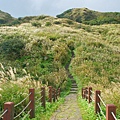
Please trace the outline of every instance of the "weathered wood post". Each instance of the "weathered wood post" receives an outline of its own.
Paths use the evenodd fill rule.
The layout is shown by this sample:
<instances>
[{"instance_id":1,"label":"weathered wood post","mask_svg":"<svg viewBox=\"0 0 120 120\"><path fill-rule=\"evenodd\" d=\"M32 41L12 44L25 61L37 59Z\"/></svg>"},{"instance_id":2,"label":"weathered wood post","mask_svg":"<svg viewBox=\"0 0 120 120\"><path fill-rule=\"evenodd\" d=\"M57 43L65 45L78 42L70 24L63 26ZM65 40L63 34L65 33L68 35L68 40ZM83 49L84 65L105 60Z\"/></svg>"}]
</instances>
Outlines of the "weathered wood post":
<instances>
[{"instance_id":1,"label":"weathered wood post","mask_svg":"<svg viewBox=\"0 0 120 120\"><path fill-rule=\"evenodd\" d=\"M87 101L88 98L88 87L85 87L85 97Z\"/></svg>"},{"instance_id":2,"label":"weathered wood post","mask_svg":"<svg viewBox=\"0 0 120 120\"><path fill-rule=\"evenodd\" d=\"M58 98L58 94L57 96L58 92L56 88L55 90L55 98L57 102Z\"/></svg>"},{"instance_id":3,"label":"weathered wood post","mask_svg":"<svg viewBox=\"0 0 120 120\"><path fill-rule=\"evenodd\" d=\"M83 88L83 99L85 99L85 88Z\"/></svg>"},{"instance_id":4,"label":"weathered wood post","mask_svg":"<svg viewBox=\"0 0 120 120\"><path fill-rule=\"evenodd\" d=\"M83 87L81 93L82 94L82 98L84 98L83 91Z\"/></svg>"},{"instance_id":5,"label":"weathered wood post","mask_svg":"<svg viewBox=\"0 0 120 120\"><path fill-rule=\"evenodd\" d=\"M4 111L6 111L7 109L7 111L3 116L3 120L14 120L14 103L12 102L6 102L4 105Z\"/></svg>"},{"instance_id":6,"label":"weathered wood post","mask_svg":"<svg viewBox=\"0 0 120 120\"><path fill-rule=\"evenodd\" d=\"M53 87L53 102L55 102L56 101L55 96L55 89Z\"/></svg>"},{"instance_id":7,"label":"weathered wood post","mask_svg":"<svg viewBox=\"0 0 120 120\"><path fill-rule=\"evenodd\" d=\"M100 109L98 105L99 104L100 106L100 99L98 95L102 94L101 93L98 89L96 92L95 90L95 111L96 115L98 113L100 113Z\"/></svg>"},{"instance_id":8,"label":"weathered wood post","mask_svg":"<svg viewBox=\"0 0 120 120\"><path fill-rule=\"evenodd\" d=\"M91 90L92 92L92 87L89 87L88 90L88 103L92 102L91 96L92 94Z\"/></svg>"},{"instance_id":9,"label":"weathered wood post","mask_svg":"<svg viewBox=\"0 0 120 120\"><path fill-rule=\"evenodd\" d=\"M30 118L35 118L35 89L33 88L31 89L29 89L29 93L31 93L29 96L29 103L31 101L30 105L29 106L30 111L31 109L30 114Z\"/></svg>"},{"instance_id":10,"label":"weathered wood post","mask_svg":"<svg viewBox=\"0 0 120 120\"><path fill-rule=\"evenodd\" d=\"M42 96L41 101L41 105L45 108L46 107L45 100L45 87L42 87L41 90L41 98Z\"/></svg>"},{"instance_id":11,"label":"weathered wood post","mask_svg":"<svg viewBox=\"0 0 120 120\"><path fill-rule=\"evenodd\" d=\"M52 103L52 86L49 86L49 100L48 101Z\"/></svg>"},{"instance_id":12,"label":"weathered wood post","mask_svg":"<svg viewBox=\"0 0 120 120\"><path fill-rule=\"evenodd\" d=\"M115 120L112 114L113 113L116 117L116 106L112 104L107 104L106 107L106 120Z\"/></svg>"},{"instance_id":13,"label":"weathered wood post","mask_svg":"<svg viewBox=\"0 0 120 120\"><path fill-rule=\"evenodd\" d=\"M58 92L57 93L58 97L60 97L60 92L61 92L60 88L58 88Z\"/></svg>"}]
</instances>

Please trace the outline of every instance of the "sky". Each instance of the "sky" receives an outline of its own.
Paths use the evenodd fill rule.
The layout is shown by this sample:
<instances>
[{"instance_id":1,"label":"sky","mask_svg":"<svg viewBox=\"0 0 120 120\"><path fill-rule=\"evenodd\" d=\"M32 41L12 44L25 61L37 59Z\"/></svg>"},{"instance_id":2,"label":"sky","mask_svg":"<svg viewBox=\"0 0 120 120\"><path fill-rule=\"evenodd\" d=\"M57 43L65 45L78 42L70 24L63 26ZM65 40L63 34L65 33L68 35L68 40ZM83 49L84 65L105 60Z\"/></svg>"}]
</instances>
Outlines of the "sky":
<instances>
[{"instance_id":1,"label":"sky","mask_svg":"<svg viewBox=\"0 0 120 120\"><path fill-rule=\"evenodd\" d=\"M103 12L120 12L120 0L0 0L0 10L1 10L10 14L14 17L18 18L19 17L29 16L44 15L56 16L56 15L60 14L66 10L73 8L85 8L83 7L93 10Z\"/></svg>"}]
</instances>

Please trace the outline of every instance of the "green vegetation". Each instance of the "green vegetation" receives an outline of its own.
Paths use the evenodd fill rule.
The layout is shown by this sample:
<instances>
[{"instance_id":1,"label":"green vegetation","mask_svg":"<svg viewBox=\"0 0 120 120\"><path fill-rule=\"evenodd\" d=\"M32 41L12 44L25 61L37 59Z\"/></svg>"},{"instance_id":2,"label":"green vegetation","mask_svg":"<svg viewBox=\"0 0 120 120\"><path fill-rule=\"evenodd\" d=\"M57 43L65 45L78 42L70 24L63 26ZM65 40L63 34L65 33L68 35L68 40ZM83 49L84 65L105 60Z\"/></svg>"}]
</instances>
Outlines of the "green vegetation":
<instances>
[{"instance_id":1,"label":"green vegetation","mask_svg":"<svg viewBox=\"0 0 120 120\"><path fill-rule=\"evenodd\" d=\"M93 25L93 26L80 23L70 20L66 18L55 18L48 16L33 16L21 18L18 19L20 23L16 25L10 26L0 26L0 61L1 65L0 72L0 92L0 101L1 109L3 108L2 104L8 100L14 100L17 104L24 96L24 94L16 97L13 95L17 95L17 92L23 93L23 89L25 93L29 92L25 89L33 86L37 88L37 84L44 85L46 86L51 85L56 88L60 87L63 91L69 87L65 87L68 83L68 77L66 69L65 69L67 64L70 60L72 55L72 51L74 51L75 55L71 62L69 70L78 83L79 89L86 86L92 86L94 91L98 89L102 91L102 97L106 104L111 103L115 104L117 107L117 115L119 118L120 108L120 98L119 94L120 82L120 66L119 62L120 58L120 29L119 19L119 13L115 13L118 17L110 17L117 19L117 24L107 24L99 25ZM84 20L91 19L89 22L95 17L93 13L87 9L81 9L89 16L80 19L85 22ZM65 13L67 14L77 9L72 9L68 11ZM11 89L15 89L11 93L11 97L7 92L13 90ZM88 18L91 13L92 18ZM102 21L103 19L102 15L101 17ZM86 13L89 11L89 14ZM18 86L22 86L21 88Z\"/></svg>"},{"instance_id":2,"label":"green vegetation","mask_svg":"<svg viewBox=\"0 0 120 120\"><path fill-rule=\"evenodd\" d=\"M60 105L64 103L64 100L65 96L69 94L71 85L71 80L68 80L67 84L66 85L66 89L65 87L64 91L61 92L61 97L57 100L59 101L55 101L57 102L50 104L52 103L47 102L46 104L46 108L44 111L44 108L40 107L37 109L36 110L35 115L36 113L36 117L31 120L35 120L37 119L44 120L49 120L52 115L57 109ZM29 120L29 118L27 119Z\"/></svg>"},{"instance_id":3,"label":"green vegetation","mask_svg":"<svg viewBox=\"0 0 120 120\"><path fill-rule=\"evenodd\" d=\"M51 22L46 22L45 26L51 26L52 25Z\"/></svg>"},{"instance_id":4,"label":"green vegetation","mask_svg":"<svg viewBox=\"0 0 120 120\"><path fill-rule=\"evenodd\" d=\"M100 90L102 93L102 97L104 100L106 104L115 104L117 107L117 113L119 117L120 110L119 105L120 103L118 102L120 97L118 94L120 81L119 77L120 73L119 68L120 66L119 61L120 57L119 55L120 39L120 35L118 34L117 33L119 29L120 28L116 27L120 25L101 25L103 26L98 26L90 27L91 31L90 31L86 34L87 33L83 33L87 35L86 38L83 34L82 37L81 36L80 41L76 41L76 44L74 52L75 52L75 58L72 60L70 68L71 72L79 85L79 87L92 86L93 90ZM116 30L116 33L112 31ZM96 37L99 36L99 38ZM100 34L97 33L99 32Z\"/></svg>"},{"instance_id":5,"label":"green vegetation","mask_svg":"<svg viewBox=\"0 0 120 120\"><path fill-rule=\"evenodd\" d=\"M3 55L9 59L15 59L20 58L22 53L25 46L25 43L21 40L18 39L20 38L16 38L12 39L8 39L7 41L3 41L0 45L2 54L5 54Z\"/></svg>"},{"instance_id":6,"label":"green vegetation","mask_svg":"<svg viewBox=\"0 0 120 120\"><path fill-rule=\"evenodd\" d=\"M70 9L66 11L59 15L56 16L59 18L67 18L75 21L78 22L91 25L95 25L106 24L120 24L120 13L118 12L106 12L104 13L91 10L90 10L86 8L73 8L75 9Z\"/></svg>"},{"instance_id":7,"label":"green vegetation","mask_svg":"<svg viewBox=\"0 0 120 120\"><path fill-rule=\"evenodd\" d=\"M88 104L88 102L84 99L81 98L81 95L78 99L78 101L81 113L82 117L83 120L98 120L97 117L97 115L95 115L94 106L94 104Z\"/></svg>"},{"instance_id":8,"label":"green vegetation","mask_svg":"<svg viewBox=\"0 0 120 120\"><path fill-rule=\"evenodd\" d=\"M32 24L31 22L32 26L39 27L41 27L41 23L37 22L32 22Z\"/></svg>"},{"instance_id":9,"label":"green vegetation","mask_svg":"<svg viewBox=\"0 0 120 120\"><path fill-rule=\"evenodd\" d=\"M44 84L43 84L39 81L33 80L32 76L29 74L24 70L23 69L24 75L22 78L17 77L17 73L15 67L13 70L11 67L7 70L5 72L5 69L3 65L1 63L1 67L2 71L0 73L1 77L0 86L0 111L4 110L3 109L3 103L10 101L15 103L15 105L20 102L25 98L25 97L30 98L26 96L28 96L29 88L35 88L35 101L41 97L40 94L40 88L43 86L45 86L46 92L46 99L49 99L48 98L48 86ZM56 110L58 106L64 102L64 100L65 96L69 93L71 85L71 83L69 79L66 83L66 87L63 92L62 88L61 96L56 102L51 104L52 103L47 102L47 100L46 101L46 109L42 108L44 107L39 106L39 102L35 102L35 106L37 107L38 106L40 107L36 108L36 113L35 111L36 116L35 119L47 120L51 117L52 113ZM22 103L24 104L21 104L16 107L15 108L15 116L19 114L26 105L28 104L29 100L27 99ZM24 112L19 119L20 119L27 115L26 112ZM28 118L25 119L29 119L29 115L28 114Z\"/></svg>"},{"instance_id":10,"label":"green vegetation","mask_svg":"<svg viewBox=\"0 0 120 120\"><path fill-rule=\"evenodd\" d=\"M51 104L52 103L47 103L46 106L46 110L45 110L41 107L40 106L37 110L36 108L36 112L34 113L36 113L36 117L31 120L34 120L38 119L41 120L49 120L52 115L54 112L58 107L59 106L64 102L64 98L60 98L59 101L56 102ZM30 120L29 118L25 120Z\"/></svg>"},{"instance_id":11,"label":"green vegetation","mask_svg":"<svg viewBox=\"0 0 120 120\"><path fill-rule=\"evenodd\" d=\"M0 24L9 24L15 20L16 19L11 16L11 15L0 10Z\"/></svg>"}]
</instances>

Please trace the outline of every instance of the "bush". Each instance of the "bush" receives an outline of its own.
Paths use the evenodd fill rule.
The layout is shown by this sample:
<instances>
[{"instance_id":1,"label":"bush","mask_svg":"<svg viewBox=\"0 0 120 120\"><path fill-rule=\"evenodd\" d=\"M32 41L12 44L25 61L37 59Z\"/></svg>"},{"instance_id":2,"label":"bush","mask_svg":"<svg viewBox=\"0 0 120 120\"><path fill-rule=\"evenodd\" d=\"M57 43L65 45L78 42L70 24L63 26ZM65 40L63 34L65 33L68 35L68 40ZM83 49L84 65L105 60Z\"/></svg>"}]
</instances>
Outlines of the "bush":
<instances>
[{"instance_id":1,"label":"bush","mask_svg":"<svg viewBox=\"0 0 120 120\"><path fill-rule=\"evenodd\" d=\"M22 40L15 38L7 40L3 41L0 45L0 48L3 54L10 59L11 59L14 58L12 59L20 58L21 57L21 53L23 49L25 46L24 42Z\"/></svg>"},{"instance_id":2,"label":"bush","mask_svg":"<svg viewBox=\"0 0 120 120\"><path fill-rule=\"evenodd\" d=\"M70 25L74 24L73 23L73 21L71 20L67 20L67 23Z\"/></svg>"},{"instance_id":3,"label":"bush","mask_svg":"<svg viewBox=\"0 0 120 120\"><path fill-rule=\"evenodd\" d=\"M59 21L54 21L54 24L61 24L61 22Z\"/></svg>"},{"instance_id":4,"label":"bush","mask_svg":"<svg viewBox=\"0 0 120 120\"><path fill-rule=\"evenodd\" d=\"M15 20L11 22L10 25L16 25L20 24L20 21L19 20Z\"/></svg>"},{"instance_id":5,"label":"bush","mask_svg":"<svg viewBox=\"0 0 120 120\"><path fill-rule=\"evenodd\" d=\"M7 22L5 20L0 18L0 24L5 24Z\"/></svg>"},{"instance_id":6,"label":"bush","mask_svg":"<svg viewBox=\"0 0 120 120\"><path fill-rule=\"evenodd\" d=\"M51 22L46 22L45 26L51 26L52 25Z\"/></svg>"},{"instance_id":7,"label":"bush","mask_svg":"<svg viewBox=\"0 0 120 120\"><path fill-rule=\"evenodd\" d=\"M32 24L31 22L32 26L39 27L41 27L41 23L37 22L32 22Z\"/></svg>"},{"instance_id":8,"label":"bush","mask_svg":"<svg viewBox=\"0 0 120 120\"><path fill-rule=\"evenodd\" d=\"M69 40L68 42L67 40L67 46L68 46L70 50L74 50L74 41L73 40Z\"/></svg>"},{"instance_id":9,"label":"bush","mask_svg":"<svg viewBox=\"0 0 120 120\"><path fill-rule=\"evenodd\" d=\"M42 15L40 16L39 16L35 19L38 20L42 20L46 18L47 16Z\"/></svg>"},{"instance_id":10,"label":"bush","mask_svg":"<svg viewBox=\"0 0 120 120\"><path fill-rule=\"evenodd\" d=\"M49 37L50 40L55 41L60 38L60 36L56 34L50 34Z\"/></svg>"}]
</instances>

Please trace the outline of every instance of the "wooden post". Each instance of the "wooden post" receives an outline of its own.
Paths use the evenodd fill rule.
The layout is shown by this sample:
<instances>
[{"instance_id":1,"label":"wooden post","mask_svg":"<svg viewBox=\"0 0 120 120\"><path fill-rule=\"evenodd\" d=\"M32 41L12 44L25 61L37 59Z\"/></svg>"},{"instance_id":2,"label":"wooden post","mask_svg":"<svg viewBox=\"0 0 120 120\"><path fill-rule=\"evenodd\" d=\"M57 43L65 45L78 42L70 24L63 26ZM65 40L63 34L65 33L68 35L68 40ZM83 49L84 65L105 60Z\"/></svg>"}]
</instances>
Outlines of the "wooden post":
<instances>
[{"instance_id":1,"label":"wooden post","mask_svg":"<svg viewBox=\"0 0 120 120\"><path fill-rule=\"evenodd\" d=\"M100 98L97 96L101 94L101 92L97 90L96 92L95 90L95 111L96 115L98 113L100 113L100 109L98 105L99 104L100 106Z\"/></svg>"},{"instance_id":2,"label":"wooden post","mask_svg":"<svg viewBox=\"0 0 120 120\"><path fill-rule=\"evenodd\" d=\"M88 103L92 102L91 96L92 94L91 90L92 92L92 87L89 87L88 90Z\"/></svg>"},{"instance_id":3,"label":"wooden post","mask_svg":"<svg viewBox=\"0 0 120 120\"><path fill-rule=\"evenodd\" d=\"M84 98L84 88L82 88L81 95L82 93L82 98Z\"/></svg>"},{"instance_id":4,"label":"wooden post","mask_svg":"<svg viewBox=\"0 0 120 120\"><path fill-rule=\"evenodd\" d=\"M14 120L14 103L12 102L6 102L4 105L4 111L6 111L7 109L7 111L3 116L3 120Z\"/></svg>"},{"instance_id":5,"label":"wooden post","mask_svg":"<svg viewBox=\"0 0 120 120\"><path fill-rule=\"evenodd\" d=\"M83 99L85 99L85 88L83 88Z\"/></svg>"},{"instance_id":6,"label":"wooden post","mask_svg":"<svg viewBox=\"0 0 120 120\"><path fill-rule=\"evenodd\" d=\"M31 101L30 105L29 106L30 111L31 110L30 114L30 118L35 118L35 89L33 88L31 89L29 89L29 93L31 93L29 97L29 103Z\"/></svg>"},{"instance_id":7,"label":"wooden post","mask_svg":"<svg viewBox=\"0 0 120 120\"><path fill-rule=\"evenodd\" d=\"M106 107L106 120L115 120L112 114L112 111L116 117L116 106L112 104L107 104Z\"/></svg>"},{"instance_id":8,"label":"wooden post","mask_svg":"<svg viewBox=\"0 0 120 120\"><path fill-rule=\"evenodd\" d=\"M55 89L53 87L53 102L55 102L56 101L55 96Z\"/></svg>"},{"instance_id":9,"label":"wooden post","mask_svg":"<svg viewBox=\"0 0 120 120\"><path fill-rule=\"evenodd\" d=\"M60 97L60 88L58 88L58 92L57 93L58 97Z\"/></svg>"},{"instance_id":10,"label":"wooden post","mask_svg":"<svg viewBox=\"0 0 120 120\"><path fill-rule=\"evenodd\" d=\"M88 98L88 87L85 87L85 97L87 101Z\"/></svg>"},{"instance_id":11,"label":"wooden post","mask_svg":"<svg viewBox=\"0 0 120 120\"><path fill-rule=\"evenodd\" d=\"M58 92L56 88L55 90L55 99L58 100L57 97Z\"/></svg>"},{"instance_id":12,"label":"wooden post","mask_svg":"<svg viewBox=\"0 0 120 120\"><path fill-rule=\"evenodd\" d=\"M49 86L49 102L53 103L52 102L52 86Z\"/></svg>"},{"instance_id":13,"label":"wooden post","mask_svg":"<svg viewBox=\"0 0 120 120\"><path fill-rule=\"evenodd\" d=\"M45 87L42 87L41 90L41 98L42 96L41 101L42 104L41 105L45 108L46 107L45 100Z\"/></svg>"}]
</instances>

